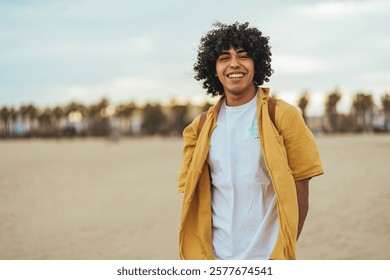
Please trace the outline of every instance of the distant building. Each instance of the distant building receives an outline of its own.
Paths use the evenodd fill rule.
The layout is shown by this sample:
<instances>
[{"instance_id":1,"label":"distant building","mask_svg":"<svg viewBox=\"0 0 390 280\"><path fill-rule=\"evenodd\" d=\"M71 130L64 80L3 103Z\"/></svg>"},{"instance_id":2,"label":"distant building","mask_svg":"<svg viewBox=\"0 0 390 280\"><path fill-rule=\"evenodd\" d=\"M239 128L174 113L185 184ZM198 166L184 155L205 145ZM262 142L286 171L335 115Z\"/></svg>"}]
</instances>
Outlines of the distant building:
<instances>
[{"instance_id":1,"label":"distant building","mask_svg":"<svg viewBox=\"0 0 390 280\"><path fill-rule=\"evenodd\" d=\"M23 136L27 134L28 130L28 128L25 122L19 121L15 121L17 122L12 123L11 128L11 135L19 136Z\"/></svg>"}]
</instances>

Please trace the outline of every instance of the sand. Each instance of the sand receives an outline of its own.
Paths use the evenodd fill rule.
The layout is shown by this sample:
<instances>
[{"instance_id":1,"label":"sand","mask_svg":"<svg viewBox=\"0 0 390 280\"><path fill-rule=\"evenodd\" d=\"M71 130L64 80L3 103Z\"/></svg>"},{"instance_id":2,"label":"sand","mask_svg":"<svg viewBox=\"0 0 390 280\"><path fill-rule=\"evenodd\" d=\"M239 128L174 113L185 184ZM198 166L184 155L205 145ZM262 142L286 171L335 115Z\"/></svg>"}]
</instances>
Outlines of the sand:
<instances>
[{"instance_id":1,"label":"sand","mask_svg":"<svg viewBox=\"0 0 390 280\"><path fill-rule=\"evenodd\" d=\"M178 259L177 239L181 204L181 195L176 192L176 181L181 153L182 140L175 138L145 138L141 139L122 139L116 143L101 139L0 141L0 259ZM359 136L320 136L318 142L326 174L311 181L310 194L310 209L306 224L298 244L297 255L298 259L390 259L390 185L389 180L390 136L363 135Z\"/></svg>"}]
</instances>

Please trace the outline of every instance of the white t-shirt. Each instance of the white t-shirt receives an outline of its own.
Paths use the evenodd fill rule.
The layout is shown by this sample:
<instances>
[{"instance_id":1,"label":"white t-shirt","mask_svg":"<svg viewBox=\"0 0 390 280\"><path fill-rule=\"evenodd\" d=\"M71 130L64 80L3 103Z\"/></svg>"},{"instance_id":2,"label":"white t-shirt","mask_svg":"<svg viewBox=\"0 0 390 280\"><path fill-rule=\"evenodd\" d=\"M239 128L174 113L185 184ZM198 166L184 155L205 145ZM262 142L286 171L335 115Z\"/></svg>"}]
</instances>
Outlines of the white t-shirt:
<instances>
[{"instance_id":1,"label":"white t-shirt","mask_svg":"<svg viewBox=\"0 0 390 280\"><path fill-rule=\"evenodd\" d=\"M279 228L275 195L269 175L262 154L258 132L256 113L257 96L243 106L229 107L223 102L217 120L217 126L211 137L211 145L208 158L208 164L210 165L212 182L212 206L213 246L216 259L268 259L275 245Z\"/></svg>"}]
</instances>

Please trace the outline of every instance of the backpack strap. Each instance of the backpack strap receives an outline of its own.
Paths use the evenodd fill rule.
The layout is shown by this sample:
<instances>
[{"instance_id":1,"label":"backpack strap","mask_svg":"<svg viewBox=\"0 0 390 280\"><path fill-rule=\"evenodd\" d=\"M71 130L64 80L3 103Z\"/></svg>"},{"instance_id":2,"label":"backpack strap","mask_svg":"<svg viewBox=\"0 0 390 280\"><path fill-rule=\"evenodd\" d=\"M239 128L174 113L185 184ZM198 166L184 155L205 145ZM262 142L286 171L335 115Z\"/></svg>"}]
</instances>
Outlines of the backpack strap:
<instances>
[{"instance_id":1,"label":"backpack strap","mask_svg":"<svg viewBox=\"0 0 390 280\"><path fill-rule=\"evenodd\" d=\"M274 126L276 127L275 116L276 107L277 99L272 97L269 97L268 100L268 109L270 118Z\"/></svg>"},{"instance_id":2,"label":"backpack strap","mask_svg":"<svg viewBox=\"0 0 390 280\"><path fill-rule=\"evenodd\" d=\"M206 119L207 115L207 111L205 112L204 112L201 114L198 128L197 132L198 138L200 134L200 133Z\"/></svg>"},{"instance_id":3,"label":"backpack strap","mask_svg":"<svg viewBox=\"0 0 390 280\"><path fill-rule=\"evenodd\" d=\"M268 108L269 116L274 126L276 127L275 116L276 107L277 99L273 98L274 97L269 97L268 100ZM197 134L199 136L205 121L207 116L207 111L202 113L201 112L200 118Z\"/></svg>"}]
</instances>

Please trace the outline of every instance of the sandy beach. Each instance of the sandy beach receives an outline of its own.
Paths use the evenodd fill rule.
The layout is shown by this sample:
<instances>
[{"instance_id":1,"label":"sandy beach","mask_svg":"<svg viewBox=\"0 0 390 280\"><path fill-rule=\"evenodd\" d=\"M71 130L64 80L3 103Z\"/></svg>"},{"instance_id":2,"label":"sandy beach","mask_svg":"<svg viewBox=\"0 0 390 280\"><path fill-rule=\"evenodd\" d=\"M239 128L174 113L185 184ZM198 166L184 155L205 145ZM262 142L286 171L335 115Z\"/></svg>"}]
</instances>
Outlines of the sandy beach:
<instances>
[{"instance_id":1,"label":"sandy beach","mask_svg":"<svg viewBox=\"0 0 390 280\"><path fill-rule=\"evenodd\" d=\"M0 259L178 259L178 228L181 204L181 194L177 194L176 181L181 155L182 140L178 138L143 138L139 139L122 139L116 143L101 139L0 141ZM357 136L321 136L317 139L326 174L311 181L310 194L310 208L305 227L298 243L297 259L390 259L390 185L389 181L390 167L390 135L361 135Z\"/></svg>"}]
</instances>

